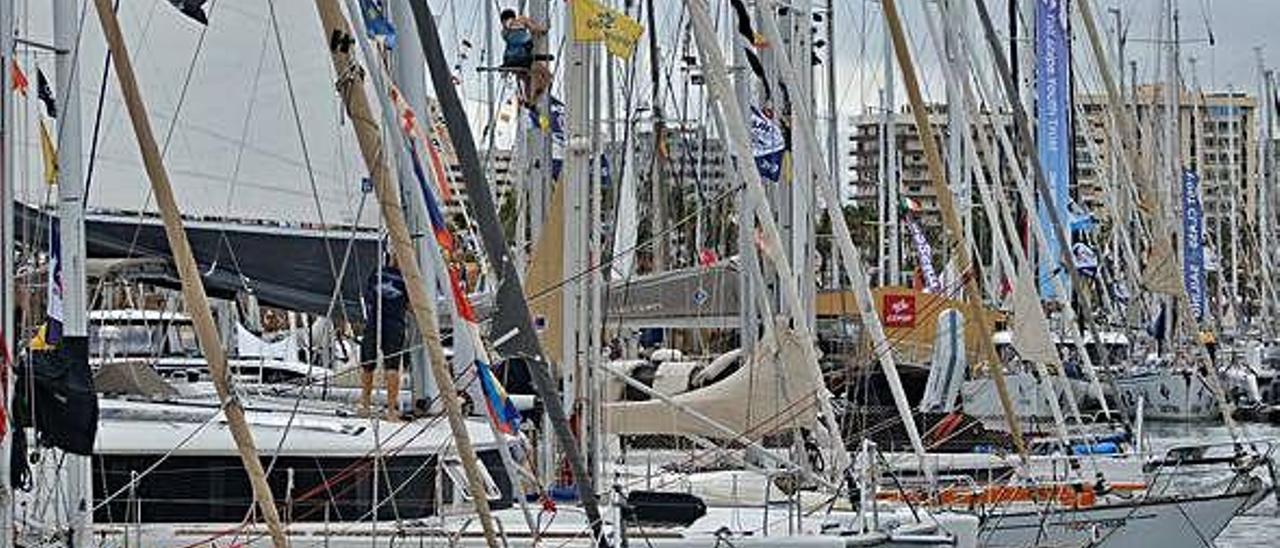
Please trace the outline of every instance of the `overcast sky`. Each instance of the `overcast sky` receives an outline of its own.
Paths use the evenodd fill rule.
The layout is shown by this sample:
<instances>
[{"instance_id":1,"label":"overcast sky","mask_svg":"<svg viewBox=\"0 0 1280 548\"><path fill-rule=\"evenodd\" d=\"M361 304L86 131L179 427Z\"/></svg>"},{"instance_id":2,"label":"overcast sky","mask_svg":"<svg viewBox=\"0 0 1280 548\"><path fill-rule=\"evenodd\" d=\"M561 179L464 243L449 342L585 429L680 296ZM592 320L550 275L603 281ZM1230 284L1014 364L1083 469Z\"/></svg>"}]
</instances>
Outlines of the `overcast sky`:
<instances>
[{"instance_id":1,"label":"overcast sky","mask_svg":"<svg viewBox=\"0 0 1280 548\"><path fill-rule=\"evenodd\" d=\"M175 11L166 0L134 0L121 4L121 17L156 130L167 137L177 105L182 105L166 158L186 208L200 213L280 219L313 209L317 191L328 220L360 217L358 181L363 171L333 92L333 73L312 1L272 0L280 22L280 38L288 55L280 56L265 0L216 0L202 51L195 55L202 29ZM1257 89L1255 47L1262 47L1270 66L1280 66L1279 0L1177 0L1182 22L1184 72L1189 82L1197 78L1205 89ZM865 104L874 102L882 82L883 26L879 3L873 0L836 0L837 107L842 116L860 112ZM140 209L147 201L136 150L114 84L108 87L92 199L106 207ZM486 38L485 25L500 6L514 5L516 0L432 0L449 58L460 65L464 92L477 114L485 98L484 81L476 71ZM680 68L682 32L688 21L680 0L655 0L659 7L656 29L670 83L665 92L668 116L686 110L690 118L703 119L703 99L695 86L686 95ZM1106 8L1123 3L1128 24L1129 57L1140 61L1140 81L1150 81L1154 75L1154 45L1145 40L1159 36L1159 8L1164 0L1094 0L1109 33L1112 25ZM926 0L898 1L927 92L933 99L943 96L938 61L924 16ZM86 120L85 150L97 101L104 47L91 2L85 13L80 87ZM47 43L51 33L47 2L19 3L20 35ZM19 128L28 161L23 173L34 175L41 169L33 122L39 104L30 96ZM635 95L648 98L646 47L640 47L630 66L638 72ZM554 45L562 42L565 2L550 0ZM24 49L19 57L23 65L52 71L52 59L36 50ZM286 57L301 112L303 131L298 133L284 74ZM988 0L1004 34L1005 0ZM1096 77L1088 70L1076 80L1081 87L1097 90ZM38 177L30 176L23 188L38 196L45 193ZM316 182L313 187L300 147L305 137ZM728 0L708 1L722 21L727 21ZM963 26L980 47L976 16ZM1083 43L1074 47L1079 60L1091 57ZM191 84L184 95L182 83L193 66ZM1194 78L1187 62L1193 56L1199 59ZM618 64L618 82L624 81L627 65ZM1217 41L1211 48L1206 42L1210 29ZM401 40L414 40L412 33L402 31ZM244 199L251 192L264 199Z\"/></svg>"},{"instance_id":2,"label":"overcast sky","mask_svg":"<svg viewBox=\"0 0 1280 548\"><path fill-rule=\"evenodd\" d=\"M1280 19L1280 0L1172 0L1179 13L1182 40L1181 55L1184 78L1188 85L1197 80L1205 90L1256 89L1258 80L1254 47L1261 47L1269 65L1280 65L1280 33L1275 32ZM877 103L877 91L883 84L883 18L878 0L835 0L836 24L837 91L839 110L845 115L861 112L863 105ZM1122 7L1126 26L1128 60L1138 61L1139 81L1146 82L1164 78L1156 73L1156 38L1161 37L1160 12L1166 0L1092 0L1108 40L1108 52L1113 48L1114 24L1109 8ZM902 0L898 2L928 96L940 98L943 93L937 55L924 22L924 5L935 11L937 0ZM432 0L447 44L459 44L466 38L474 47L470 61L477 62L484 41L484 4L476 0ZM663 50L664 66L670 67L681 45L680 30L688 22L680 0L658 0L657 34ZM1075 18L1075 50L1079 62L1089 65L1077 76L1079 85L1087 90L1101 91L1079 18ZM1007 37L1007 0L986 0L1002 36ZM636 93L646 97L649 93L643 70L648 61L643 47L636 55L641 71ZM563 2L551 2L553 39L562 28ZM975 46L983 47L976 13L965 24ZM728 0L710 0L712 11L726 21ZM472 97L482 97L482 80L473 78L467 86ZM1020 12L1024 24L1032 21L1029 8ZM491 6L508 6L515 1L491 0ZM817 84L825 89L825 79L820 71ZM814 5L825 6L825 0L812 0ZM1211 32L1215 39L1212 47L1207 42ZM1029 6L1030 0L1016 0ZM1194 74L1191 58L1196 58ZM961 1L972 9L969 0ZM826 110L823 102L818 110Z\"/></svg>"}]
</instances>

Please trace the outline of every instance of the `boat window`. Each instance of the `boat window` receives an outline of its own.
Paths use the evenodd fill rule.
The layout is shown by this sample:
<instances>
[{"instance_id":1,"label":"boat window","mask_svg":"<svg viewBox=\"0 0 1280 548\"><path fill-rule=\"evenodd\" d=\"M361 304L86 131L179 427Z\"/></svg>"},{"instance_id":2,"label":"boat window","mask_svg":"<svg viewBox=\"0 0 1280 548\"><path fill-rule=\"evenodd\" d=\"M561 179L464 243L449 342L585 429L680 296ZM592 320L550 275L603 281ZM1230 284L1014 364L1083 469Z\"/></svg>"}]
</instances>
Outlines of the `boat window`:
<instances>
[{"instance_id":1,"label":"boat window","mask_svg":"<svg viewBox=\"0 0 1280 548\"><path fill-rule=\"evenodd\" d=\"M96 324L89 327L90 351L98 355L113 356L143 356L155 354L163 346L162 331L156 326Z\"/></svg>"},{"instance_id":2,"label":"boat window","mask_svg":"<svg viewBox=\"0 0 1280 548\"><path fill-rule=\"evenodd\" d=\"M466 478L465 470L458 456L446 456L443 461L443 467L449 478L465 500L472 500L469 483ZM494 500L502 498L501 492L485 467L482 465L478 467L485 488L487 499Z\"/></svg>"},{"instance_id":3,"label":"boat window","mask_svg":"<svg viewBox=\"0 0 1280 548\"><path fill-rule=\"evenodd\" d=\"M190 356L196 356L200 355L198 340L193 325L189 323L177 323L169 325L169 344L171 353L174 354Z\"/></svg>"}]
</instances>

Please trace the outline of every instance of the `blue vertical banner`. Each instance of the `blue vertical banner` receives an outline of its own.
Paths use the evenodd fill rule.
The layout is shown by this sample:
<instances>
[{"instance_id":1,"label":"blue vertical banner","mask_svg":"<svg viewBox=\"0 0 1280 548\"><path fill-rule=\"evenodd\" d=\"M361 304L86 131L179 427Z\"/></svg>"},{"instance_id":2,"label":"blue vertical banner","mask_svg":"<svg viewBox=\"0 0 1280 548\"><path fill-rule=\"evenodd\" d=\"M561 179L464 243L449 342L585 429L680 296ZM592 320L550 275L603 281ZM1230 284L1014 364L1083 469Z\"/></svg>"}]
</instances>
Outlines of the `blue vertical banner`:
<instances>
[{"instance_id":1,"label":"blue vertical banner","mask_svg":"<svg viewBox=\"0 0 1280 548\"><path fill-rule=\"evenodd\" d=\"M1182 179L1183 233L1183 266L1184 282L1189 306L1197 322L1204 320L1206 304L1203 235L1203 214L1199 188L1200 178L1194 170L1184 169Z\"/></svg>"},{"instance_id":2,"label":"blue vertical banner","mask_svg":"<svg viewBox=\"0 0 1280 548\"><path fill-rule=\"evenodd\" d=\"M1060 219L1068 219L1068 211L1072 144L1070 140L1070 83L1069 78L1070 50L1062 7L1064 0L1036 0L1036 67L1035 65L1038 156L1052 196L1052 205L1041 195L1039 205L1039 219L1048 240L1048 252L1040 258L1039 279L1042 296L1047 299L1055 297L1057 293L1053 289L1052 276L1059 276L1064 287L1069 287L1068 266L1060 264L1060 249L1071 242L1058 242L1047 208L1051 206L1056 208Z\"/></svg>"}]
</instances>

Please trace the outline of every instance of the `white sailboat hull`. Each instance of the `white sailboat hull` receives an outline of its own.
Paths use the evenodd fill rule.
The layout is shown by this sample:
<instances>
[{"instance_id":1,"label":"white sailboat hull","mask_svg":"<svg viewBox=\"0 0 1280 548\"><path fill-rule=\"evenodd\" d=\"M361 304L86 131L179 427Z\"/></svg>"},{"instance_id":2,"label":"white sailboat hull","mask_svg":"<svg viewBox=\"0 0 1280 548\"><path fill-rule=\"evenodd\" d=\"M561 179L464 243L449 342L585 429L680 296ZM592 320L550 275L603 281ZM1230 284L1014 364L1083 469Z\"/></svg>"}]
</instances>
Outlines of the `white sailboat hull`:
<instances>
[{"instance_id":1,"label":"white sailboat hull","mask_svg":"<svg viewBox=\"0 0 1280 548\"><path fill-rule=\"evenodd\" d=\"M631 546L674 548L703 548L720 545L747 548L846 548L853 545L874 548L936 547L975 548L979 521L975 516L957 513L934 514L927 525L902 525L890 533L873 532L848 535L822 531L823 519L802 518L798 524L785 506L776 505L766 510L760 507L710 507L706 516L687 527L628 526L624 532ZM403 546L486 547L477 522L470 515L454 515L450 517L399 522L307 524L289 526L288 533L291 547L361 548ZM569 548L593 548L598 545L588 536L586 519L578 508L562 506L555 514L541 513L540 531L531 532L517 508L493 512L507 547L555 546ZM179 524L163 526L132 526L98 527L99 538L115 539L122 545L126 538L141 545L183 546L216 538L224 542L244 542L264 538L265 530L255 525L227 535L238 524ZM604 506L605 530L612 546L619 546L616 507ZM886 512L881 517L881 524L909 518L905 514Z\"/></svg>"},{"instance_id":2,"label":"white sailboat hull","mask_svg":"<svg viewBox=\"0 0 1280 548\"><path fill-rule=\"evenodd\" d=\"M1163 370L1135 373L1115 380L1120 396L1133 410L1139 398L1143 399L1145 418L1151 420L1192 422L1217 420L1220 416L1215 396L1207 381L1198 374L1190 371Z\"/></svg>"},{"instance_id":3,"label":"white sailboat hull","mask_svg":"<svg viewBox=\"0 0 1280 548\"><path fill-rule=\"evenodd\" d=\"M1234 516L1250 507L1267 490L1255 490L1215 496L1171 498L1152 501L1144 500L1073 510L1063 510L1045 515L1032 508L991 514L985 519L979 537L980 546L991 548L1023 548L1033 546L1135 548L1139 547L1188 548L1210 546Z\"/></svg>"}]
</instances>

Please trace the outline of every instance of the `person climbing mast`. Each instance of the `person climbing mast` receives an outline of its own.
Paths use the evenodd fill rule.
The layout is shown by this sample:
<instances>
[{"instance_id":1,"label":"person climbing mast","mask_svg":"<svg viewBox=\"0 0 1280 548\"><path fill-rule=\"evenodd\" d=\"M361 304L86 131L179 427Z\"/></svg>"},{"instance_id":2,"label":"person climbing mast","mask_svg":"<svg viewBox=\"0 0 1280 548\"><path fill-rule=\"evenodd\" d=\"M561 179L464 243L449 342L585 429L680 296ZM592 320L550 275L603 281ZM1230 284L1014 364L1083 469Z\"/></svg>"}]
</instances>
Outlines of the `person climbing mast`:
<instances>
[{"instance_id":1,"label":"person climbing mast","mask_svg":"<svg viewBox=\"0 0 1280 548\"><path fill-rule=\"evenodd\" d=\"M547 27L526 16L518 15L515 10L508 8L501 11L500 18L502 26L501 36L505 44L501 68L515 73L520 83L521 103L536 112L539 99L548 89L552 76L547 63L549 56L535 53L536 38L547 33Z\"/></svg>"}]
</instances>

